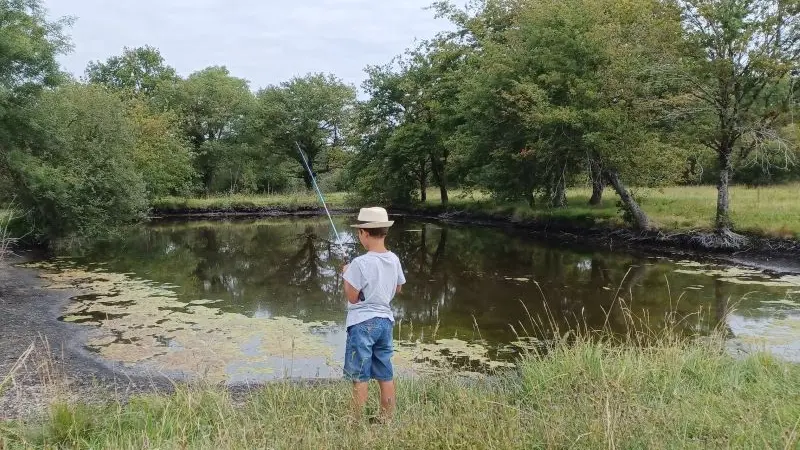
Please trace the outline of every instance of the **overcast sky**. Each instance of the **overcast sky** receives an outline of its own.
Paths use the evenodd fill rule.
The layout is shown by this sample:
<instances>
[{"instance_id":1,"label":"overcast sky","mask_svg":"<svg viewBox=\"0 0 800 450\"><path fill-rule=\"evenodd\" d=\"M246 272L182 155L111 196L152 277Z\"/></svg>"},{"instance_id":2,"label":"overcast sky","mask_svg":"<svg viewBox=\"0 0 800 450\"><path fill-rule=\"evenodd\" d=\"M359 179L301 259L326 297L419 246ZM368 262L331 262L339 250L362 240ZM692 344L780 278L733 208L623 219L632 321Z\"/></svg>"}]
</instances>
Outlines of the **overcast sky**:
<instances>
[{"instance_id":1,"label":"overcast sky","mask_svg":"<svg viewBox=\"0 0 800 450\"><path fill-rule=\"evenodd\" d=\"M248 79L253 89L311 72L330 72L359 87L364 78L363 69L367 64L383 64L413 44L415 39L426 39L448 26L445 22L433 19L433 11L423 9L433 0L99 0L44 0L51 17L74 16L77 20L70 32L74 46L73 52L61 58L62 66L77 76L82 75L88 62L120 54L123 48L150 45L158 48L168 63L182 75L213 65L225 65L236 76Z\"/></svg>"}]
</instances>

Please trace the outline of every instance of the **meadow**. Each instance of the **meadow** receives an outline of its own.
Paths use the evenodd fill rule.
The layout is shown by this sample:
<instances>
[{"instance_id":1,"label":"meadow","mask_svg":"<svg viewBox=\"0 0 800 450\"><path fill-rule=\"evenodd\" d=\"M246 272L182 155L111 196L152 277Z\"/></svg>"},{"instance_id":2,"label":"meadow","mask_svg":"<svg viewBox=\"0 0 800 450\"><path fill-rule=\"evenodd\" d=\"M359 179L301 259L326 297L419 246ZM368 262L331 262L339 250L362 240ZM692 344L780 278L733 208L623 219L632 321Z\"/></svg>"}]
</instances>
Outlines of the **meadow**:
<instances>
[{"instance_id":1,"label":"meadow","mask_svg":"<svg viewBox=\"0 0 800 450\"><path fill-rule=\"evenodd\" d=\"M493 214L518 221L537 221L560 220L588 226L598 225L620 227L624 225L613 191L607 190L601 205L594 207L588 205L591 190L583 188L568 189L566 208L552 208L542 204L532 207L523 202L515 203L498 202L481 192L452 191L447 209L441 206L439 190L429 190L426 203L418 206L418 210L427 212L462 211ZM737 231L760 236L799 239L800 232L800 183L762 187L735 186L731 189L732 217ZM716 188L712 186L676 186L663 188L635 188L635 194L656 228L666 231L711 231L716 205ZM250 195L216 196L201 198L162 198L154 203L155 212L230 211L263 208L283 208L288 209L319 208L320 202L312 192L282 195ZM325 196L330 208L358 207L346 193L332 193Z\"/></svg>"}]
</instances>

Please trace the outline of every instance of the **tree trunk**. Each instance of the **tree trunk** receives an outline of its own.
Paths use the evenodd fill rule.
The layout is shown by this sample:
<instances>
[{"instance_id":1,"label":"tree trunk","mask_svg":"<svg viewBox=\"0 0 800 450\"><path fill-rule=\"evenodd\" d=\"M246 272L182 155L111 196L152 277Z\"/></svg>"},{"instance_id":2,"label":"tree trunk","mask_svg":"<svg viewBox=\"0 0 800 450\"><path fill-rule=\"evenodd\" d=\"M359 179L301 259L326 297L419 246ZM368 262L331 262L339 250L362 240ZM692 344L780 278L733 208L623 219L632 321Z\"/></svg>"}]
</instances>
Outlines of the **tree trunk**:
<instances>
[{"instance_id":1,"label":"tree trunk","mask_svg":"<svg viewBox=\"0 0 800 450\"><path fill-rule=\"evenodd\" d=\"M556 181L554 193L551 204L552 207L557 208L562 208L567 205L566 194L565 180L563 176Z\"/></svg>"},{"instance_id":2,"label":"tree trunk","mask_svg":"<svg viewBox=\"0 0 800 450\"><path fill-rule=\"evenodd\" d=\"M525 197L529 206L534 209L536 202L536 197L534 191L530 191L525 193Z\"/></svg>"},{"instance_id":3,"label":"tree trunk","mask_svg":"<svg viewBox=\"0 0 800 450\"><path fill-rule=\"evenodd\" d=\"M606 170L605 174L608 181L613 187L615 191L619 196L625 208L630 215L630 219L635 229L641 230L645 230L649 229L649 220L646 214L640 207L620 178L618 173L614 170Z\"/></svg>"},{"instance_id":4,"label":"tree trunk","mask_svg":"<svg viewBox=\"0 0 800 450\"><path fill-rule=\"evenodd\" d=\"M420 163L419 182L420 186L421 200L424 204L427 200L427 190L428 186L427 182L428 177L426 161L423 159Z\"/></svg>"},{"instance_id":5,"label":"tree trunk","mask_svg":"<svg viewBox=\"0 0 800 450\"><path fill-rule=\"evenodd\" d=\"M732 225L729 208L730 204L729 189L730 176L732 168L731 153L732 149L720 149L719 154L720 172L717 189L718 189L717 206L715 225L717 233L726 233L730 232Z\"/></svg>"},{"instance_id":6,"label":"tree trunk","mask_svg":"<svg viewBox=\"0 0 800 450\"><path fill-rule=\"evenodd\" d=\"M447 179L445 171L445 164L437 158L431 155L431 167L433 175L440 189L441 198L441 202L443 206L447 206L449 202L447 186Z\"/></svg>"},{"instance_id":7,"label":"tree trunk","mask_svg":"<svg viewBox=\"0 0 800 450\"><path fill-rule=\"evenodd\" d=\"M606 185L602 172L602 168L600 162L595 159L591 159L590 164L590 174L592 186L592 195L589 201L589 206L597 206L601 204L602 200L602 196L605 189Z\"/></svg>"}]
</instances>

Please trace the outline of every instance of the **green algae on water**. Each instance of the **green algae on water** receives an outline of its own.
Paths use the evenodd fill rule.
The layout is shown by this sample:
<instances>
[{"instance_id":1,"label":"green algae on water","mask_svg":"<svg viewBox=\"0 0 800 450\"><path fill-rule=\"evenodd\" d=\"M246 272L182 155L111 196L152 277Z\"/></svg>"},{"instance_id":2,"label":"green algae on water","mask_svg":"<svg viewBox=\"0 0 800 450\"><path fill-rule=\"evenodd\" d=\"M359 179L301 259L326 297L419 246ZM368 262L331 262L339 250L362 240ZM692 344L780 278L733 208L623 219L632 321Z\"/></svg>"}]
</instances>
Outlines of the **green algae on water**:
<instances>
[{"instance_id":1,"label":"green algae on water","mask_svg":"<svg viewBox=\"0 0 800 450\"><path fill-rule=\"evenodd\" d=\"M59 262L32 264L27 266L44 270L40 276L48 283L47 288L76 290L79 294L64 312L64 321L93 325L86 346L105 358L130 366L137 366L163 372L179 373L189 376L201 375L209 381L226 381L229 366L263 362L265 358L299 359L310 358L329 358L333 356L334 347L312 331L329 325L324 323L306 323L299 319L284 317L261 319L225 312L211 307L217 300L198 300L188 303L180 302L175 292L161 285L129 275L87 270ZM247 351L244 347L247 342L256 342L255 351ZM261 368L262 372L270 372L269 368Z\"/></svg>"}]
</instances>

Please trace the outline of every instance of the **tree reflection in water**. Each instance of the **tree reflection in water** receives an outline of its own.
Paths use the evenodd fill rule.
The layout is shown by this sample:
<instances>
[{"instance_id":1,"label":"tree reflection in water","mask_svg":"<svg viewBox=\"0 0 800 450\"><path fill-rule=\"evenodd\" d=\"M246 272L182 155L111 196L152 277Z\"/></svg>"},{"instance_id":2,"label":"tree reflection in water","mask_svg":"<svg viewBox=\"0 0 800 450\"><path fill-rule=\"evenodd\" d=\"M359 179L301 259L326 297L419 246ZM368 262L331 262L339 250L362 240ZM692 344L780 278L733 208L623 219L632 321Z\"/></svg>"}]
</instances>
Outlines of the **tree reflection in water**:
<instances>
[{"instance_id":1,"label":"tree reflection in water","mask_svg":"<svg viewBox=\"0 0 800 450\"><path fill-rule=\"evenodd\" d=\"M741 298L752 287L711 281L708 277L675 273L675 264L661 259L584 249L566 249L557 243L544 243L502 230L418 222L400 219L389 235L388 246L399 255L407 273L408 285L393 303L398 319L403 321L404 328L431 340L434 329L440 338L478 338L499 343L515 340L515 333L538 333L527 312L537 321L555 325L562 332L579 324L594 329L606 326L623 333L627 325L622 305L655 327L674 308L677 315L695 313L702 307L715 310L705 327L709 328L724 317L728 298ZM332 243L327 221L315 218L196 222L162 222L138 229L121 240L98 245L80 257L87 264L103 262L108 270L134 274L150 280L176 285L181 300L222 299L215 307L252 316L288 316L310 321L344 321L346 304L341 293L341 266L364 251L357 245ZM338 228L349 231L345 219L339 218Z\"/></svg>"}]
</instances>

